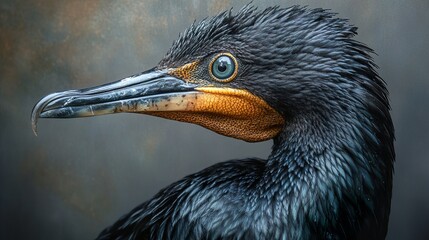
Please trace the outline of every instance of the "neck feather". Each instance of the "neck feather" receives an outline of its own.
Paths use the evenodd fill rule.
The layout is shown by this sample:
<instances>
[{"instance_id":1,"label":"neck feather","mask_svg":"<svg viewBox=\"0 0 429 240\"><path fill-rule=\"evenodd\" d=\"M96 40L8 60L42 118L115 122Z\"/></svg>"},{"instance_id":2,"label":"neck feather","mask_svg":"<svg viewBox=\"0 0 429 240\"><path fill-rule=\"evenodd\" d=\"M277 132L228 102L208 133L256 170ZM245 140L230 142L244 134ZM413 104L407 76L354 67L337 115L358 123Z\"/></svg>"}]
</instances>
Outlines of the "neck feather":
<instances>
[{"instance_id":1,"label":"neck feather","mask_svg":"<svg viewBox=\"0 0 429 240\"><path fill-rule=\"evenodd\" d=\"M391 159L385 153L385 148L381 143L373 123L367 120L365 114L357 115L352 112L347 114L329 115L308 115L304 118L296 117L286 125L282 133L275 138L272 152L267 162L262 184L272 192L274 201L284 202L286 217L290 221L309 222L311 226L302 226L314 229L324 229L328 232L337 232L339 223L344 224L345 219L351 232L359 231L357 226L361 223L359 219L366 218L366 215L375 216L375 223L381 219L387 222L388 214L390 204L391 180ZM381 212L376 208L386 204Z\"/></svg>"}]
</instances>

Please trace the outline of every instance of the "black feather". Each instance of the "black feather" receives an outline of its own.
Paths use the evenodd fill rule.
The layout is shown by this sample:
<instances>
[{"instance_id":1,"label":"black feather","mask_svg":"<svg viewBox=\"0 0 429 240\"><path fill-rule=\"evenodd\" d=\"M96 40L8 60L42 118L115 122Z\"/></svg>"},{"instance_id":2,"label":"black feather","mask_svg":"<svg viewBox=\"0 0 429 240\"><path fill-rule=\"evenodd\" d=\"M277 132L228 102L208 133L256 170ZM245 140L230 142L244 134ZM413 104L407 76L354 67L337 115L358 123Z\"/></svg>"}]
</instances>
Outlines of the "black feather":
<instances>
[{"instance_id":1,"label":"black feather","mask_svg":"<svg viewBox=\"0 0 429 240\"><path fill-rule=\"evenodd\" d=\"M186 177L162 190L153 198L133 210L100 234L99 239L385 239L390 209L393 164L395 157L393 142L394 130L389 111L388 93L384 82L375 71L376 66L371 57L372 49L352 39L358 29L329 11L295 6L288 8L273 7L260 11L249 5L234 15L229 11L193 24L174 43L171 49L160 63L159 68L179 66L197 60L203 61L214 53L228 51L236 56L240 64L240 70L236 80L228 84L232 87L246 89L264 100L284 116L286 122L282 131L274 140L272 152L267 160L251 159L230 161L217 164L198 173Z\"/></svg>"}]
</instances>

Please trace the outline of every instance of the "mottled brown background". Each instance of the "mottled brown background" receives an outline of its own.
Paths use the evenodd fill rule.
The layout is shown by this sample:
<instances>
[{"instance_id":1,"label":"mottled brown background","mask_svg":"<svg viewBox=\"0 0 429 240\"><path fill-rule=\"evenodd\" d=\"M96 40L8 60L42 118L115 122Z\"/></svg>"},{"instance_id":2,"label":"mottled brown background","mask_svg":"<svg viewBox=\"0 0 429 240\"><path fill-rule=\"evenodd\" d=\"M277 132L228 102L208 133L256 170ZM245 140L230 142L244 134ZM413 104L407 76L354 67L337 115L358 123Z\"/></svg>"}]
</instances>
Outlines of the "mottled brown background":
<instances>
[{"instance_id":1,"label":"mottled brown background","mask_svg":"<svg viewBox=\"0 0 429 240\"><path fill-rule=\"evenodd\" d=\"M110 224L120 216L150 197L161 188L186 175L223 160L253 156L266 157L270 150L271 142L252 144L220 136L200 127L141 115L123 114L84 119L64 120L41 120L39 127L39 137L32 135L29 116L33 105L43 96L54 91L91 86L118 79L154 66L166 52L177 35L194 21L234 6L237 10L249 0L235 1L221 0L199 1L180 0L158 1L153 0L101 1L46 0L32 1L2 1L0 6L0 239L89 239L95 237L102 228ZM278 4L282 6L297 4L329 8L359 26L359 39L375 49L378 54L375 58L383 78L387 81L391 94L392 112L397 134L397 158L389 239L421 239L429 236L429 163L428 158L429 74L429 2L425 0L402 1L398 0L368 1L335 0L323 1L271 1L255 0L253 4L262 7Z\"/></svg>"}]
</instances>

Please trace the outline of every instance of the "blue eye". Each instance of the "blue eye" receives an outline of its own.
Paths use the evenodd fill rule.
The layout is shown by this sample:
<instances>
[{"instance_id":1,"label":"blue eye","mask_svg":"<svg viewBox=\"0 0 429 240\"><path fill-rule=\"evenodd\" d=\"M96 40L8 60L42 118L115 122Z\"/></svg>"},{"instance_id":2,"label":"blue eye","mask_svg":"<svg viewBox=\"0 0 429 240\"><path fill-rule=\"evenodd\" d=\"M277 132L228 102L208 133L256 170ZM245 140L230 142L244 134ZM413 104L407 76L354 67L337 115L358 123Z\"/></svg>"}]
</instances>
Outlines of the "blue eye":
<instances>
[{"instance_id":1,"label":"blue eye","mask_svg":"<svg viewBox=\"0 0 429 240\"><path fill-rule=\"evenodd\" d=\"M228 82L232 80L234 80L233 79L237 73L237 62L235 58L230 54L224 53L226 54L221 54L215 57L212 61L210 65L210 72L212 76L215 80L223 82Z\"/></svg>"}]
</instances>

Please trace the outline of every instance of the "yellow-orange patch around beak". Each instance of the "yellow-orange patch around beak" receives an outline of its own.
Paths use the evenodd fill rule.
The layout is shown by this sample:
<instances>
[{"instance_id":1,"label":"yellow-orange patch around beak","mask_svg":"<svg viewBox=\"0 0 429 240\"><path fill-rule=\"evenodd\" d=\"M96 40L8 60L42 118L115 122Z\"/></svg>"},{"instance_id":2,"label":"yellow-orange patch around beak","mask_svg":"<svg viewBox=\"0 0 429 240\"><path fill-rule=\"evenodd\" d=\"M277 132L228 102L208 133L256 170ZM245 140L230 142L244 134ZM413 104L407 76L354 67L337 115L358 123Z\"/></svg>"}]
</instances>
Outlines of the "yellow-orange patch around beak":
<instances>
[{"instance_id":1,"label":"yellow-orange patch around beak","mask_svg":"<svg viewBox=\"0 0 429 240\"><path fill-rule=\"evenodd\" d=\"M223 135L240 139L251 142L262 141L270 139L277 135L284 124L284 119L278 112L268 105L265 101L245 90L234 89L230 88L206 87L200 87L195 89L198 94L185 94L179 97L180 101L169 99L169 103L174 102L176 109L172 108L154 111L150 110L143 112L147 114L175 120L197 124ZM176 108L181 105L180 109Z\"/></svg>"}]
</instances>

